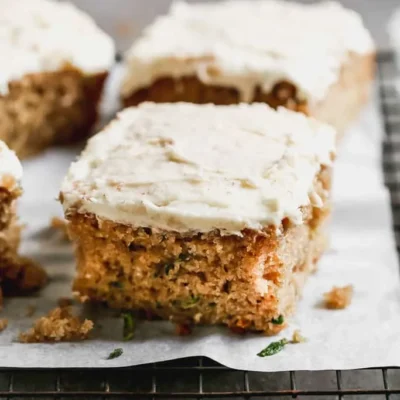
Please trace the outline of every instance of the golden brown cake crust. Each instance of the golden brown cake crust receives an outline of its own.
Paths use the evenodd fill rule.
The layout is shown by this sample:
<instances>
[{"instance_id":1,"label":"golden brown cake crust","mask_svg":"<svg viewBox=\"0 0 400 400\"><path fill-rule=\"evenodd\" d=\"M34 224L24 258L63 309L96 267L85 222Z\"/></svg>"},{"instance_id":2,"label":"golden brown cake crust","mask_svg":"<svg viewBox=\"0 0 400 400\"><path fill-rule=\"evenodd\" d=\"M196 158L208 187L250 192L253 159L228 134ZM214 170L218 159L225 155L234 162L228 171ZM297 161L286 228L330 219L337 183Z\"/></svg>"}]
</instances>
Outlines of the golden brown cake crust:
<instances>
[{"instance_id":1,"label":"golden brown cake crust","mask_svg":"<svg viewBox=\"0 0 400 400\"><path fill-rule=\"evenodd\" d=\"M98 107L107 73L96 74L91 76L85 76L78 70L71 68L67 68L57 72L46 72L38 74L28 74L20 80L9 82L8 95L0 96L0 140L4 141L21 157L30 156L53 144L63 144L86 138L89 134L97 119L98 113Z\"/></svg>"},{"instance_id":2,"label":"golden brown cake crust","mask_svg":"<svg viewBox=\"0 0 400 400\"><path fill-rule=\"evenodd\" d=\"M309 104L299 99L297 95L298 90L291 82L283 81L277 83L270 93L263 93L258 87L255 91L252 102L264 102L275 108L283 106L292 110L304 113L334 126L339 131L339 139L344 130L348 125L358 114L361 108L368 100L371 84L375 71L375 53L364 56L354 54L349 56L349 60L343 65L338 82L331 86L325 99L317 104ZM213 86L204 84L195 75L176 79L168 77L156 80L151 86L136 91L122 100L125 107L137 105L143 101L164 102L178 102L183 101L202 104L207 103L212 103L220 105L238 104L240 99L239 92L233 88Z\"/></svg>"},{"instance_id":3,"label":"golden brown cake crust","mask_svg":"<svg viewBox=\"0 0 400 400\"><path fill-rule=\"evenodd\" d=\"M326 308L331 309L343 309L348 307L351 303L353 295L353 285L348 285L343 287L334 287L328 292L324 294L324 303Z\"/></svg>"},{"instance_id":4,"label":"golden brown cake crust","mask_svg":"<svg viewBox=\"0 0 400 400\"><path fill-rule=\"evenodd\" d=\"M135 106L145 101L150 101L158 103L169 102L189 102L199 104L203 104L212 103L218 105L225 105L238 104L240 99L239 93L235 88L207 85L203 83L195 76L189 76L175 79L167 77L156 80L151 86L139 90L135 92L130 96L122 99L125 107ZM295 86L289 82L285 81L281 81L276 84L270 93L263 93L258 87L255 91L252 102L264 102L275 108L283 106L292 110L307 113L307 105L297 97L297 90Z\"/></svg>"},{"instance_id":5,"label":"golden brown cake crust","mask_svg":"<svg viewBox=\"0 0 400 400\"><path fill-rule=\"evenodd\" d=\"M284 219L279 230L274 227L267 227L263 231L243 230L241 235L223 235L218 231L204 233L161 231L144 227L137 228L98 218L91 214L68 213L70 235L77 245L78 273L74 283L74 289L81 297L106 303L112 307L127 309L143 309L161 317L182 324L224 324L234 329L262 331L272 335L278 332L285 326L285 318L293 312L295 303L307 276L312 272L326 245L325 227L329 212L330 168L324 168L315 183L315 189L326 204L322 209L309 206L302 209L305 222L297 226ZM281 315L284 321L276 323Z\"/></svg>"}]
</instances>

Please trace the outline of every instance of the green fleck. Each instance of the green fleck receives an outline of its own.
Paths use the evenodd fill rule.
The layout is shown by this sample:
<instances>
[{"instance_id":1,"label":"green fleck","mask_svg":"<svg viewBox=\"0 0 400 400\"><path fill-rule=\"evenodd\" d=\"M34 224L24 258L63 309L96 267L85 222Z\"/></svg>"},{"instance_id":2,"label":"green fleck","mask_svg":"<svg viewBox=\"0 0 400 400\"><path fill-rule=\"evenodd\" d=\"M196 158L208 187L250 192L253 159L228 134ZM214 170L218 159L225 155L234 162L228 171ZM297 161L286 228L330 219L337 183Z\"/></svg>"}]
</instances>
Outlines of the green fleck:
<instances>
[{"instance_id":1,"label":"green fleck","mask_svg":"<svg viewBox=\"0 0 400 400\"><path fill-rule=\"evenodd\" d=\"M170 271L174 269L174 263L166 263L164 267L165 276L166 275L168 275Z\"/></svg>"},{"instance_id":2,"label":"green fleck","mask_svg":"<svg viewBox=\"0 0 400 400\"><path fill-rule=\"evenodd\" d=\"M107 358L107 360L115 359L116 358L120 357L123 353L123 352L122 348L117 348L115 349L111 352Z\"/></svg>"},{"instance_id":3,"label":"green fleck","mask_svg":"<svg viewBox=\"0 0 400 400\"><path fill-rule=\"evenodd\" d=\"M122 314L123 322L123 339L126 341L132 340L134 336L135 325L135 321L133 315L130 313L124 313Z\"/></svg>"},{"instance_id":4,"label":"green fleck","mask_svg":"<svg viewBox=\"0 0 400 400\"><path fill-rule=\"evenodd\" d=\"M199 296L194 296L192 295L187 299L180 302L180 306L184 309L189 309L193 307L199 302L200 298Z\"/></svg>"},{"instance_id":5,"label":"green fleck","mask_svg":"<svg viewBox=\"0 0 400 400\"><path fill-rule=\"evenodd\" d=\"M283 315L279 315L279 317L275 319L272 319L271 323L272 322L274 324L278 325L282 325L284 323L284 319Z\"/></svg>"},{"instance_id":6,"label":"green fleck","mask_svg":"<svg viewBox=\"0 0 400 400\"><path fill-rule=\"evenodd\" d=\"M116 281L111 281L109 285L114 288L122 289L123 287L123 286L122 282Z\"/></svg>"},{"instance_id":7,"label":"green fleck","mask_svg":"<svg viewBox=\"0 0 400 400\"><path fill-rule=\"evenodd\" d=\"M285 345L289 343L287 339L286 340L285 338L278 341L270 343L267 347L257 354L257 356L262 357L264 357L271 356L280 352L285 346Z\"/></svg>"},{"instance_id":8,"label":"green fleck","mask_svg":"<svg viewBox=\"0 0 400 400\"><path fill-rule=\"evenodd\" d=\"M186 261L190 259L190 254L186 253L181 253L178 257L179 260L182 261Z\"/></svg>"}]
</instances>

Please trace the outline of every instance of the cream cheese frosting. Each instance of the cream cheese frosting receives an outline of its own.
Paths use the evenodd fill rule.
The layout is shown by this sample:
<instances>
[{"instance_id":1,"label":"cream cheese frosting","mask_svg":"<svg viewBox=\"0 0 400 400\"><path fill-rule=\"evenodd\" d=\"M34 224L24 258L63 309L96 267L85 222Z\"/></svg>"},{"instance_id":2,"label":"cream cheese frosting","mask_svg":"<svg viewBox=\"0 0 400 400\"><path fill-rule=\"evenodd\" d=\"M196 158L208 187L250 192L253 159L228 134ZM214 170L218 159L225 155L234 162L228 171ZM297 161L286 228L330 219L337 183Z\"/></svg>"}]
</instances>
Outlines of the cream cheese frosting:
<instances>
[{"instance_id":1,"label":"cream cheese frosting","mask_svg":"<svg viewBox=\"0 0 400 400\"><path fill-rule=\"evenodd\" d=\"M14 189L9 187L11 177L16 186L19 186L21 180L23 172L21 164L14 151L10 150L4 142L0 141L0 187L2 186L3 182L7 182L8 189Z\"/></svg>"},{"instance_id":2,"label":"cream cheese frosting","mask_svg":"<svg viewBox=\"0 0 400 400\"><path fill-rule=\"evenodd\" d=\"M228 234L238 234L245 228L259 230L271 224L279 226L285 216L297 224L303 223L300 207L312 204L318 207L322 205L321 199L314 191L314 181L322 165L329 165L335 149L335 130L306 116L282 108L275 110L263 104L242 104L235 106L196 105L187 103L167 104L145 103L139 107L129 108L121 112L115 121L90 140L78 161L72 164L62 185L61 196L65 213L92 213L98 217L129 225L184 232L192 231L205 232L217 229Z\"/></svg>"},{"instance_id":3,"label":"cream cheese frosting","mask_svg":"<svg viewBox=\"0 0 400 400\"><path fill-rule=\"evenodd\" d=\"M122 96L126 97L135 91L149 85L159 78L170 77L195 76L205 84L233 87L238 89L242 101L251 101L256 86L268 93L279 80L291 80L299 89L300 97L315 101L323 99L330 86L337 81L341 67L352 53L367 54L374 50L373 42L359 15L335 2L325 2L313 4L303 4L274 0L236 0L205 4L174 3L166 16L160 17L146 29L141 37L126 54L126 64L127 70L121 91Z\"/></svg>"},{"instance_id":4,"label":"cream cheese frosting","mask_svg":"<svg viewBox=\"0 0 400 400\"><path fill-rule=\"evenodd\" d=\"M107 71L114 62L115 50L112 39L98 28L93 20L87 15L70 3L48 0L0 0L0 52L1 56L0 71L0 94L7 94L9 81L19 79L29 73L33 73L58 70L66 65L71 65L79 69L84 73L90 74Z\"/></svg>"}]
</instances>

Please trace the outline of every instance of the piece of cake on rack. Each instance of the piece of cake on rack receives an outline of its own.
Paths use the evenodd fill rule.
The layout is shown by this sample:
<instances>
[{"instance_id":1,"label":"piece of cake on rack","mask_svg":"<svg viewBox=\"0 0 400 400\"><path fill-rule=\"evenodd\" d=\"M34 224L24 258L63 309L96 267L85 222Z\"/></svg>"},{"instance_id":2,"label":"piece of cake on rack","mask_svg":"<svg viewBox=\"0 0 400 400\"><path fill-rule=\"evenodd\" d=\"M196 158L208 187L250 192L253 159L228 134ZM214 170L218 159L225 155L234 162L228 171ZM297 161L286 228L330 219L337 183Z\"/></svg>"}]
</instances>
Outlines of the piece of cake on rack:
<instances>
[{"instance_id":1,"label":"piece of cake on rack","mask_svg":"<svg viewBox=\"0 0 400 400\"><path fill-rule=\"evenodd\" d=\"M282 108L275 110L263 104L221 106L184 103L168 104L145 103L141 106L125 109L112 123L90 140L77 162L73 163L62 185L60 196L69 224L70 234L76 243L77 271L74 288L82 298L107 302L111 307L146 310L177 323L224 324L234 328L275 333L282 329L285 320L293 311L307 276L314 270L326 246L326 227L330 209L331 164L335 153L335 129L302 114Z\"/></svg>"},{"instance_id":2,"label":"piece of cake on rack","mask_svg":"<svg viewBox=\"0 0 400 400\"><path fill-rule=\"evenodd\" d=\"M167 15L158 18L149 26L126 54L126 72L120 93L125 106L136 105L143 101L166 102L183 101L197 103L232 104L240 102L264 102L273 107L284 106L290 109L303 112L336 127L340 134L356 116L367 99L375 67L373 42L360 17L357 13L334 2L306 4L274 0L238 0L196 4L174 3Z\"/></svg>"},{"instance_id":3,"label":"piece of cake on rack","mask_svg":"<svg viewBox=\"0 0 400 400\"><path fill-rule=\"evenodd\" d=\"M91 18L70 3L47 0L0 0L0 51L1 55L0 72L0 140L4 141L21 157L30 156L53 144L62 144L87 137L97 119L99 103L107 74L114 61L114 45L110 37L100 30Z\"/></svg>"}]
</instances>

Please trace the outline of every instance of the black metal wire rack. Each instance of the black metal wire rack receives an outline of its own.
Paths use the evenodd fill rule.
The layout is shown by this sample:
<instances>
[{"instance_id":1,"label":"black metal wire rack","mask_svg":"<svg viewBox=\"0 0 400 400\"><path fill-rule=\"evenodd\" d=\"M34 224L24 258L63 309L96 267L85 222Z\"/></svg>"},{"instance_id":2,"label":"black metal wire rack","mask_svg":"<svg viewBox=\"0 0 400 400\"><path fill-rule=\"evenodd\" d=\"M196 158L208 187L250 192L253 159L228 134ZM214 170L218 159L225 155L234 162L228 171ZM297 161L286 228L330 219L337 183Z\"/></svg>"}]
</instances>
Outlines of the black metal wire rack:
<instances>
[{"instance_id":1,"label":"black metal wire rack","mask_svg":"<svg viewBox=\"0 0 400 400\"><path fill-rule=\"evenodd\" d=\"M193 358L122 369L82 370L20 370L0 369L0 399L64 399L69 398L78 399L154 399L158 398L171 399L206 399L210 398L225 399L249 399L264 398L287 399L293 398L304 399L352 399L391 400L400 399L400 368L387 368L343 371L323 371L319 372L297 371L270 373L261 373L231 370L203 357ZM400 250L400 98L396 94L394 84L396 71L393 54L386 52L378 55L378 79L381 108L386 135L383 145L383 160L386 182L391 191L395 229L398 248Z\"/></svg>"}]
</instances>

